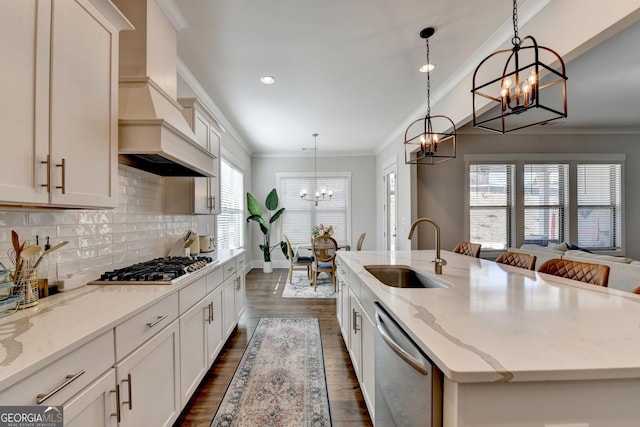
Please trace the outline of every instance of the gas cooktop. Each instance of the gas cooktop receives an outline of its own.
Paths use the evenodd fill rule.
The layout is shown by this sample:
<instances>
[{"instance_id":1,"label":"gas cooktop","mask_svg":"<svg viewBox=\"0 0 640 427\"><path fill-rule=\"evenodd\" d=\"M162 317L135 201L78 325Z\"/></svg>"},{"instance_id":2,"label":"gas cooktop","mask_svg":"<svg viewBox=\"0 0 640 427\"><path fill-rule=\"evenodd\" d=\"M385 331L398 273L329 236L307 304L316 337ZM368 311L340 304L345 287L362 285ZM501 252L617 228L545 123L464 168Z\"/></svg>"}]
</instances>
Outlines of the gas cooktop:
<instances>
[{"instance_id":1,"label":"gas cooktop","mask_svg":"<svg viewBox=\"0 0 640 427\"><path fill-rule=\"evenodd\" d=\"M209 265L215 261L209 257L180 257L157 258L145 262L139 263L123 268L103 273L98 280L89 282L90 285L103 284L175 284L178 278L185 278L194 272Z\"/></svg>"}]
</instances>

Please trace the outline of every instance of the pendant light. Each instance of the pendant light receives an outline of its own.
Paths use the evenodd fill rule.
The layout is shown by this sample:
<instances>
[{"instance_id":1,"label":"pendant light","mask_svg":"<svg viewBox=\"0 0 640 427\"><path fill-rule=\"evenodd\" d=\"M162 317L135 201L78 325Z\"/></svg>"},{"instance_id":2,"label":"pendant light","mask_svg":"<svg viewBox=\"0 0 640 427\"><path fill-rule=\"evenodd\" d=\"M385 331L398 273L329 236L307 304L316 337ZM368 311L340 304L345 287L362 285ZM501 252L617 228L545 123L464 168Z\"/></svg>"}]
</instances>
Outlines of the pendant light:
<instances>
[{"instance_id":1,"label":"pendant light","mask_svg":"<svg viewBox=\"0 0 640 427\"><path fill-rule=\"evenodd\" d=\"M307 198L308 194L307 189L303 187L300 191L299 195L302 200L314 202L317 207L319 201L330 201L333 196L333 191L324 186L318 188L317 181L317 139L318 133L311 134L314 138L314 186L315 190L313 198Z\"/></svg>"},{"instance_id":2,"label":"pendant light","mask_svg":"<svg viewBox=\"0 0 640 427\"><path fill-rule=\"evenodd\" d=\"M404 146L405 150L405 164L427 164L431 165L455 158L456 154L456 129L454 123L449 117L440 115L431 116L430 93L430 72L433 68L430 64L429 38L435 33L435 28L429 27L420 31L420 37L426 40L426 57L427 63L425 67L427 76L427 114L422 118L416 120L409 125L405 132Z\"/></svg>"},{"instance_id":3,"label":"pendant light","mask_svg":"<svg viewBox=\"0 0 640 427\"><path fill-rule=\"evenodd\" d=\"M511 41L513 48L496 51L483 60L476 69L473 76L473 126L503 134L512 131L567 117L566 79L565 64L560 56L555 51L539 45L533 36L527 36L522 39L518 36L517 9L517 1L513 0L513 20L514 36ZM479 103L489 100L488 109Z\"/></svg>"}]
</instances>

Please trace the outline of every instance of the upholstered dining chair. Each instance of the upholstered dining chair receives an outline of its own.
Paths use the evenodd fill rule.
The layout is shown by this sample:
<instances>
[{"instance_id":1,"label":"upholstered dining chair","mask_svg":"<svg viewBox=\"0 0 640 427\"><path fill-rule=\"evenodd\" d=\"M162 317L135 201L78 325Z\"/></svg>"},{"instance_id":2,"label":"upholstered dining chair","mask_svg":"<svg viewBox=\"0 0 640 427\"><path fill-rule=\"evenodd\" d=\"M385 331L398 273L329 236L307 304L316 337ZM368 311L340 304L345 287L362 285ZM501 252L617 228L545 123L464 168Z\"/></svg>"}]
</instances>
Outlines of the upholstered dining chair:
<instances>
[{"instance_id":1,"label":"upholstered dining chair","mask_svg":"<svg viewBox=\"0 0 640 427\"><path fill-rule=\"evenodd\" d=\"M468 242L459 242L453 250L453 252L473 257L478 258L481 250L481 244L479 244Z\"/></svg>"},{"instance_id":2,"label":"upholstered dining chair","mask_svg":"<svg viewBox=\"0 0 640 427\"><path fill-rule=\"evenodd\" d=\"M509 265L530 270L534 270L536 260L537 256L533 255L515 252L510 252L508 251L501 254L496 258L495 262L507 265Z\"/></svg>"},{"instance_id":3,"label":"upholstered dining chair","mask_svg":"<svg viewBox=\"0 0 640 427\"><path fill-rule=\"evenodd\" d=\"M542 264L537 271L539 272L579 281L599 286L607 287L610 267L606 265L587 263L562 259L550 259Z\"/></svg>"},{"instance_id":4,"label":"upholstered dining chair","mask_svg":"<svg viewBox=\"0 0 640 427\"><path fill-rule=\"evenodd\" d=\"M356 251L361 251L363 243L364 240L366 236L366 232L361 234L357 242L356 249Z\"/></svg>"},{"instance_id":5,"label":"upholstered dining chair","mask_svg":"<svg viewBox=\"0 0 640 427\"><path fill-rule=\"evenodd\" d=\"M314 259L312 265L312 279L314 287L314 291L317 291L317 283L319 274L324 272L330 276L334 287L334 292L336 289L336 269L335 258L338 247L336 240L328 236L319 236L312 240L312 250Z\"/></svg>"},{"instance_id":6,"label":"upholstered dining chair","mask_svg":"<svg viewBox=\"0 0 640 427\"><path fill-rule=\"evenodd\" d=\"M288 279L291 284L292 280L292 275L294 267L299 266L306 266L307 270L307 277L310 278L311 276L311 265L313 261L313 256L306 257L302 257L298 254L294 252L290 242L286 234L283 237L287 247L287 252L289 263L289 270Z\"/></svg>"}]
</instances>

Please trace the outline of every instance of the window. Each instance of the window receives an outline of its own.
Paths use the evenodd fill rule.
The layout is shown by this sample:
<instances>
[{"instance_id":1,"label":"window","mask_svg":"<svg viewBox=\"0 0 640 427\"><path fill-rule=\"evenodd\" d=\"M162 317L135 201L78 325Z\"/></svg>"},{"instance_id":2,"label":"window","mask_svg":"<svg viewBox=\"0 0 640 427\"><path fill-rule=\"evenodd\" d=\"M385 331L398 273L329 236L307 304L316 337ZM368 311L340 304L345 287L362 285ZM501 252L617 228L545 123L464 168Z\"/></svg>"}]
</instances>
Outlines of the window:
<instances>
[{"instance_id":1,"label":"window","mask_svg":"<svg viewBox=\"0 0 640 427\"><path fill-rule=\"evenodd\" d=\"M243 174L222 158L221 160L221 171L220 175L221 183L221 200L220 213L217 217L217 244L219 249L236 249L244 246L243 242L244 238L243 234L244 226L244 189Z\"/></svg>"},{"instance_id":2,"label":"window","mask_svg":"<svg viewBox=\"0 0 640 427\"><path fill-rule=\"evenodd\" d=\"M512 224L514 200L513 183L514 165L508 164L472 164L469 168L469 212L470 240L477 243L481 243L484 249L504 250L508 247L512 239Z\"/></svg>"},{"instance_id":3,"label":"window","mask_svg":"<svg viewBox=\"0 0 640 427\"><path fill-rule=\"evenodd\" d=\"M310 243L312 228L319 223L334 226L334 239L339 242L348 242L350 237L350 173L339 173L318 175L316 185L313 174L301 173L282 173L277 175L279 186L278 192L281 200L281 206L287 208L280 222L282 233L287 235L292 244ZM302 200L299 195L301 188L306 188L312 198L316 186L331 189L335 196L329 201L320 201L316 207L314 201Z\"/></svg>"},{"instance_id":4,"label":"window","mask_svg":"<svg viewBox=\"0 0 640 427\"><path fill-rule=\"evenodd\" d=\"M617 249L621 247L622 234L621 225L621 164L577 164L577 204L578 216L577 220L578 238L578 247L595 248Z\"/></svg>"},{"instance_id":5,"label":"window","mask_svg":"<svg viewBox=\"0 0 640 427\"><path fill-rule=\"evenodd\" d=\"M484 250L504 250L511 246L519 246L525 243L546 246L551 243L572 243L582 248L619 255L624 253L623 240L623 198L622 183L624 155L610 154L569 154L539 155L530 154L506 155L466 155L468 179L468 214L467 223L469 240L482 244Z\"/></svg>"},{"instance_id":6,"label":"window","mask_svg":"<svg viewBox=\"0 0 640 427\"><path fill-rule=\"evenodd\" d=\"M568 222L566 217L568 213L568 164L524 164L524 243L538 244L546 246L550 243L560 243L567 240L567 231L566 226Z\"/></svg>"}]
</instances>

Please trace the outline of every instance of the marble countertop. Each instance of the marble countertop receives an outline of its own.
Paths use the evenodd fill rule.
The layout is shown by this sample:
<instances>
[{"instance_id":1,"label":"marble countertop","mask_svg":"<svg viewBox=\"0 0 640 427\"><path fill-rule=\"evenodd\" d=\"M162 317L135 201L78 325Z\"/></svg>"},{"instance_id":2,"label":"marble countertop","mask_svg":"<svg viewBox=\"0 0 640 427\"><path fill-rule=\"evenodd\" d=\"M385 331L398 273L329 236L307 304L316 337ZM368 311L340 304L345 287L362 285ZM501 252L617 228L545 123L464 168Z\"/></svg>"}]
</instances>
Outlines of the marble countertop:
<instances>
[{"instance_id":1,"label":"marble countertop","mask_svg":"<svg viewBox=\"0 0 640 427\"><path fill-rule=\"evenodd\" d=\"M611 378L640 378L640 295L595 286L443 251L442 256L448 263L439 277L434 274L435 251L379 251L341 252L337 255L371 292L447 377L456 382L486 382L572 380L589 380ZM385 286L365 270L364 266L383 264L406 265L443 280L451 286L445 289L401 289Z\"/></svg>"},{"instance_id":2,"label":"marble countertop","mask_svg":"<svg viewBox=\"0 0 640 427\"><path fill-rule=\"evenodd\" d=\"M71 291L57 294L40 300L37 306L20 311L0 319L0 390L4 389L66 354L76 349L160 300L181 289L242 253L243 249L233 251L219 251L216 262L190 275L189 280L173 285L102 285L84 286Z\"/></svg>"}]
</instances>

